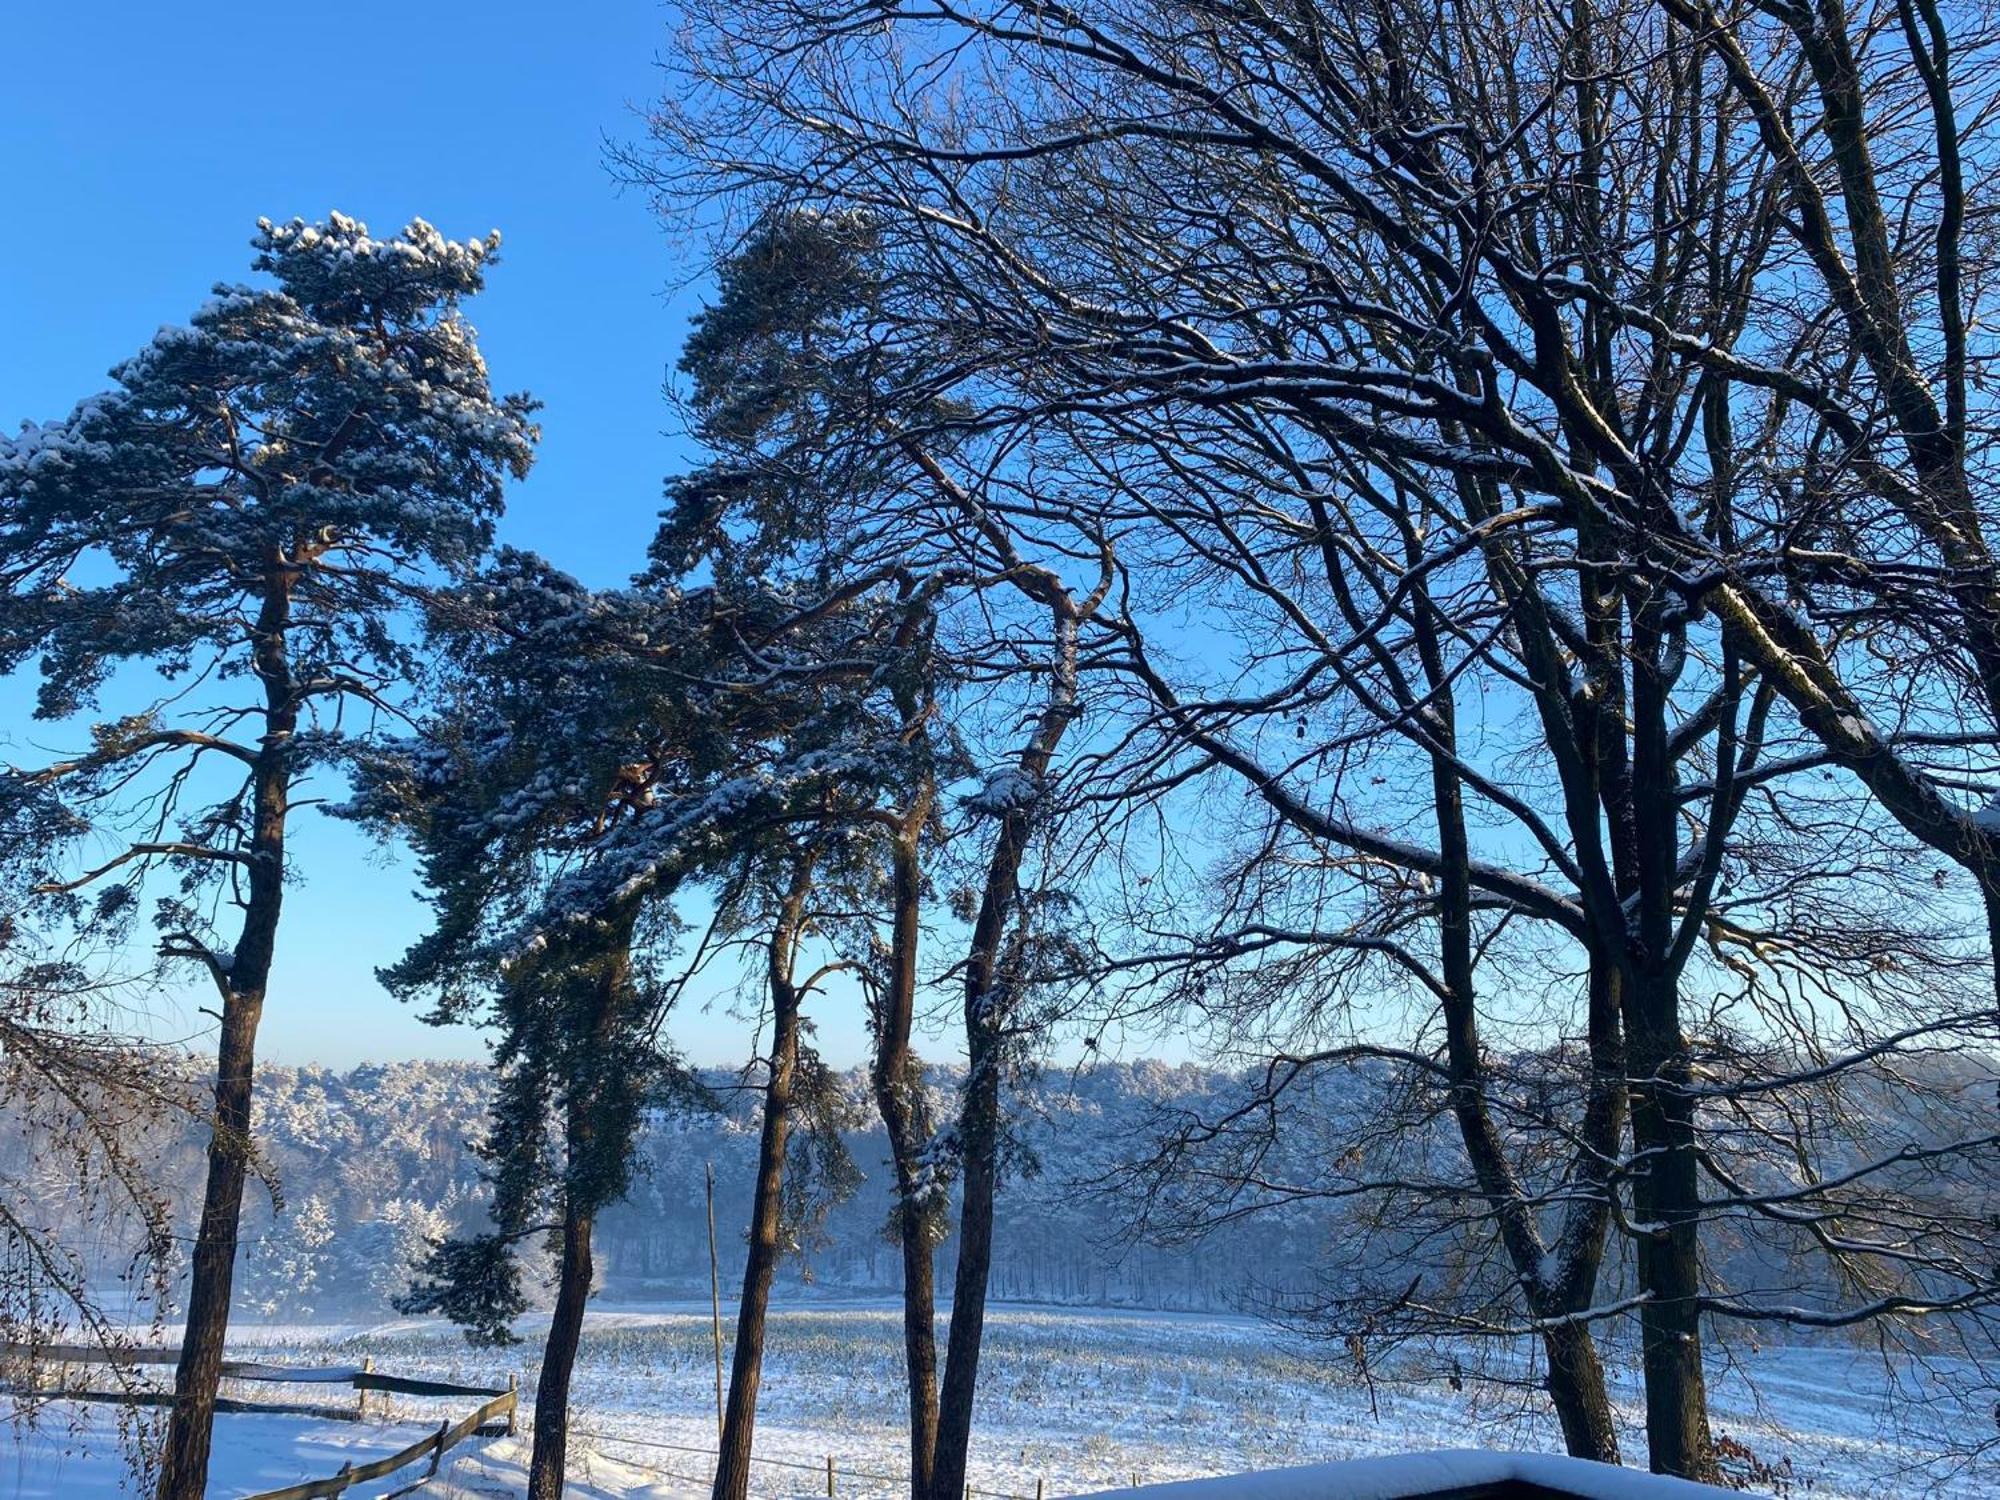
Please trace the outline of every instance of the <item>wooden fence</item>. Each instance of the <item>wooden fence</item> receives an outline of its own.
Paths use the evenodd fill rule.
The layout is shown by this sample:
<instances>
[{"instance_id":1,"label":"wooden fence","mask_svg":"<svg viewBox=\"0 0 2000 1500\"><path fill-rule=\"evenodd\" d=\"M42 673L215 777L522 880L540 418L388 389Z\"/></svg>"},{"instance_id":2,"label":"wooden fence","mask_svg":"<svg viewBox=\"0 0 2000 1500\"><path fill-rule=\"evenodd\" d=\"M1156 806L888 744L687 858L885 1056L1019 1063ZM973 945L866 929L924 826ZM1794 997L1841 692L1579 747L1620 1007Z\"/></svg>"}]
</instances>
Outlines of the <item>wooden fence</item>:
<instances>
[{"instance_id":1,"label":"wooden fence","mask_svg":"<svg viewBox=\"0 0 2000 1500\"><path fill-rule=\"evenodd\" d=\"M824 1493L831 1500L836 1500L840 1478L872 1481L906 1488L910 1477L905 1473L887 1473L854 1467L829 1454L817 1462L765 1457L753 1454L750 1463L824 1476ZM601 1442L716 1459L718 1450L571 1426L569 1435ZM963 1500L1045 1500L1046 1485L1043 1476L1035 1478L1033 1494L988 1489L967 1483ZM708 1487L714 1475L703 1475L682 1473L648 1464L649 1471ZM1136 1474L1131 1477L1135 1487L1140 1482Z\"/></svg>"},{"instance_id":2,"label":"wooden fence","mask_svg":"<svg viewBox=\"0 0 2000 1500\"><path fill-rule=\"evenodd\" d=\"M513 1432L519 1392L510 1386L457 1423L443 1421L436 1432L398 1452L359 1466L346 1464L337 1474L250 1496L245 1500L313 1500L340 1496L349 1486L383 1478L428 1456L430 1461L422 1477L390 1493L386 1500L411 1493L437 1474L444 1453L490 1423L504 1419L506 1431Z\"/></svg>"},{"instance_id":3,"label":"wooden fence","mask_svg":"<svg viewBox=\"0 0 2000 1500\"><path fill-rule=\"evenodd\" d=\"M343 1384L355 1389L360 1399L348 1405L218 1399L217 1411L304 1415L345 1420L361 1420L367 1391L422 1396L482 1396L490 1399L459 1423L442 1422L437 1430L395 1454L321 1478L250 1496L243 1500L312 1500L340 1496L348 1487L384 1477L427 1457L430 1461L423 1475L383 1499L406 1495L436 1475L445 1452L490 1423L504 1421L507 1434L516 1431L519 1389L511 1376L507 1388L472 1386L376 1373L371 1367L295 1367L227 1359L222 1365L223 1378L286 1384ZM85 1345L33 1345L0 1343L0 1357L26 1357L44 1364L172 1365L178 1361L178 1350L156 1347L107 1350ZM821 1463L752 1456L753 1464L823 1475L825 1495L835 1500L841 1477L904 1487L909 1477L851 1466L830 1454ZM717 1450L573 1427L570 1435L602 1442L714 1458ZM113 1392L63 1389L62 1399L154 1405L171 1404L171 1392L139 1390ZM967 1486L963 1500L1045 1500L1045 1481L1037 1476L1032 1494ZM655 1472L708 1486L713 1477L679 1474L660 1467Z\"/></svg>"},{"instance_id":4,"label":"wooden fence","mask_svg":"<svg viewBox=\"0 0 2000 1500\"><path fill-rule=\"evenodd\" d=\"M518 1381L511 1375L506 1388L467 1385L375 1373L371 1361L360 1367L296 1367L226 1359L221 1368L224 1379L289 1384L342 1384L358 1392L355 1403L339 1406L323 1403L273 1402L218 1398L217 1411L301 1415L357 1421L364 1417L367 1392L439 1397L480 1396L489 1399L458 1422L443 1420L436 1431L397 1452L361 1465L347 1464L336 1474L249 1496L244 1500L312 1500L339 1496L352 1485L383 1478L428 1456L429 1463L423 1475L384 1499L408 1494L436 1475L445 1452L492 1423L509 1435L517 1429ZM178 1350L155 1347L112 1349L83 1345L0 1343L0 1358L26 1358L40 1365L170 1365L178 1361ZM58 1389L62 1399L165 1406L173 1400L171 1392L137 1389L106 1391Z\"/></svg>"}]
</instances>

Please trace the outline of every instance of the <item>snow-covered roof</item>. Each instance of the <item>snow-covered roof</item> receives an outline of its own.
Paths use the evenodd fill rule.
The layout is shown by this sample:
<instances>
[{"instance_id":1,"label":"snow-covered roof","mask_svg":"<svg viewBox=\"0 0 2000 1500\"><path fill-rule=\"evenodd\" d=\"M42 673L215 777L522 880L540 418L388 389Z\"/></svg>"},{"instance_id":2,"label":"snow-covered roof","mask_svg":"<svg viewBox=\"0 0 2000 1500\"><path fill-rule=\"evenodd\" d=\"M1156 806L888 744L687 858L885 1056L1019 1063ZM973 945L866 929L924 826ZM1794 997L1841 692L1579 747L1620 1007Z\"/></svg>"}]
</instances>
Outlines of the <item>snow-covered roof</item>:
<instances>
[{"instance_id":1,"label":"snow-covered roof","mask_svg":"<svg viewBox=\"0 0 2000 1500\"><path fill-rule=\"evenodd\" d=\"M1495 1500L1547 1496L1562 1500L1714 1500L1727 1492L1708 1486L1638 1470L1554 1455L1483 1450L1447 1450L1328 1463L1104 1492L1160 1500L1445 1500L1458 1496Z\"/></svg>"}]
</instances>

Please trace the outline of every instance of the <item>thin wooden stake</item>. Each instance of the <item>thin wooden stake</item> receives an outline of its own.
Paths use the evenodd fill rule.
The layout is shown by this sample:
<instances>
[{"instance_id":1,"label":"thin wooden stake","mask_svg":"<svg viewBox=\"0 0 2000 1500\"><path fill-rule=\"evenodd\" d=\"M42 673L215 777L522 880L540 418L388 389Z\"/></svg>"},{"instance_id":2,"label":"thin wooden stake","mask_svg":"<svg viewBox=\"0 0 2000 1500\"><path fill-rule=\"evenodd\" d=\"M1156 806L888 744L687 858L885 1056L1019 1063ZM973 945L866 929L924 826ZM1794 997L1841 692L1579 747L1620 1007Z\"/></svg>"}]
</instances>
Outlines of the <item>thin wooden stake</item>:
<instances>
[{"instance_id":1,"label":"thin wooden stake","mask_svg":"<svg viewBox=\"0 0 2000 1500\"><path fill-rule=\"evenodd\" d=\"M1035 1500L1044 1500L1044 1485L1045 1481L1043 1476L1038 1475L1036 1481Z\"/></svg>"},{"instance_id":2,"label":"thin wooden stake","mask_svg":"<svg viewBox=\"0 0 2000 1500\"><path fill-rule=\"evenodd\" d=\"M826 1458L826 1495L832 1500L836 1493L836 1481L835 1458L829 1454Z\"/></svg>"},{"instance_id":3,"label":"thin wooden stake","mask_svg":"<svg viewBox=\"0 0 2000 1500\"><path fill-rule=\"evenodd\" d=\"M508 1380L508 1389L514 1399L507 1408L506 1419L507 1436L517 1435L517 1423L519 1380L518 1372L510 1372ZM1041 1500L1039 1494L1036 1500Z\"/></svg>"},{"instance_id":4,"label":"thin wooden stake","mask_svg":"<svg viewBox=\"0 0 2000 1500\"><path fill-rule=\"evenodd\" d=\"M356 1421L365 1420L367 1415L368 1392L366 1386L357 1386ZM363 1373L372 1373L374 1368L372 1355L365 1356L362 1367Z\"/></svg>"},{"instance_id":5,"label":"thin wooden stake","mask_svg":"<svg viewBox=\"0 0 2000 1500\"><path fill-rule=\"evenodd\" d=\"M716 1411L719 1445L722 1439L724 1426L724 1406L719 1298L719 1267L715 1232L713 1163L705 1163L708 1242L711 1264L712 1320Z\"/></svg>"}]
</instances>

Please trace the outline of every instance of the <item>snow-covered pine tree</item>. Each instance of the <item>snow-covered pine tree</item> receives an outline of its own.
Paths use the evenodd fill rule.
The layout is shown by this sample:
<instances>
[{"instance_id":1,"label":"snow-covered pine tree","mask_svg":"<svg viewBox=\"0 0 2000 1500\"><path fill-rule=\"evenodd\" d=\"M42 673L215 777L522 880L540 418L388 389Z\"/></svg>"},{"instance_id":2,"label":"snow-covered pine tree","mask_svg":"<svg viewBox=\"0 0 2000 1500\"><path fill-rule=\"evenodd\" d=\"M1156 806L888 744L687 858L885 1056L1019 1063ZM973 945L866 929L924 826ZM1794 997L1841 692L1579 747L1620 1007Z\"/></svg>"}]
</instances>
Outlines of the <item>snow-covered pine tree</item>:
<instances>
[{"instance_id":1,"label":"snow-covered pine tree","mask_svg":"<svg viewBox=\"0 0 2000 1500\"><path fill-rule=\"evenodd\" d=\"M435 605L430 632L440 657L435 709L413 738L378 747L364 759L347 815L405 836L418 853L436 918L430 931L381 977L394 993L432 1002L431 1021L486 1020L492 1027L496 1090L480 1152L493 1188L489 1231L437 1242L417 1264L418 1283L397 1301L404 1310L446 1314L476 1343L513 1343L512 1321L529 1306L520 1259L525 1243L545 1239L557 1262L554 1310L539 1370L529 1484L537 1500L561 1494L569 1380L593 1275L592 1232L597 1212L626 1191L632 1139L649 1099L679 1076L674 1058L657 1040L665 992L650 982L643 932L671 939L675 877L633 868L613 875L600 850L626 811L637 763L688 765L691 749L681 729L702 722L670 682L663 693L631 677L631 662L654 630L643 600L593 593L533 556L504 550L481 579Z\"/></svg>"},{"instance_id":2,"label":"snow-covered pine tree","mask_svg":"<svg viewBox=\"0 0 2000 1500\"><path fill-rule=\"evenodd\" d=\"M437 917L432 930L383 976L393 991L431 999L441 1020L481 1014L493 1024L498 1089L483 1149L494 1188L491 1231L438 1245L405 1309L445 1312L479 1341L506 1342L524 1305L518 1248L545 1235L558 1255L556 1302L537 1389L529 1494L542 1500L561 1494L569 1380L593 1275L592 1234L599 1211L625 1196L644 1110L701 1098L701 1091L661 1038L675 982L676 894L702 880L720 883L721 921L737 915L744 858L827 821L826 804L875 783L901 753L893 741L869 743L844 685L875 619L850 603L807 611L785 592L708 589L689 594L652 582L626 590L591 591L534 556L506 551L478 582L436 602L433 638L446 667L438 709L417 736L369 755L351 815L405 833L418 851Z\"/></svg>"},{"instance_id":3,"label":"snow-covered pine tree","mask_svg":"<svg viewBox=\"0 0 2000 1500\"><path fill-rule=\"evenodd\" d=\"M869 333L882 287L872 265L878 248L867 217L776 214L763 220L719 269L717 301L697 318L679 364L696 430L710 461L669 484L670 506L653 546L657 575L670 580L709 576L721 592L768 587L776 580L803 597L859 602L878 590L894 598L894 621L857 690L904 751L902 776L880 783L878 799L851 812L877 829L887 940L873 944L865 974L874 1051L870 1081L889 1139L897 1186L891 1229L901 1249L912 1496L928 1494L939 1418L933 1252L943 1233L947 1178L932 1156L935 1134L921 1062L913 1045L926 850L939 827L939 767L951 759L952 737L937 724L937 600L952 575L895 520L914 468L898 433L928 403L903 388L906 372ZM746 1266L739 1333L713 1491L715 1500L742 1500L748 1491L770 1252ZM755 1222L768 1234L782 1189L785 1098L767 1091Z\"/></svg>"},{"instance_id":4,"label":"snow-covered pine tree","mask_svg":"<svg viewBox=\"0 0 2000 1500\"><path fill-rule=\"evenodd\" d=\"M1102 524L1045 504L1036 480L1010 456L969 453L961 404L938 391L953 380L952 363L902 336L895 257L870 213L779 211L766 215L721 268L718 302L698 319L682 360L698 435L715 456L669 490L676 503L654 549L663 567L707 568L717 579L763 573L807 583L829 599L853 599L890 578L914 606L875 692L911 753L910 774L866 814L890 833L883 848L889 932L873 988L874 1082L899 1181L895 1231L902 1250L913 1500L955 1500L964 1489L1005 1133L1003 1089L1045 1027L1033 1001L1064 938L1065 894L1023 886L1037 843L1050 841L1058 751L1081 712L1079 662L1115 577L1113 546ZM972 852L958 914L971 930L962 973L969 1073L951 1127L934 1132L911 1035L925 871L952 847ZM942 814L939 784L972 772L963 744L979 707L944 708L956 682L979 683L1003 760L961 804L968 822L955 831ZM939 1380L932 1277L952 1176L962 1175L960 1233L947 1358ZM713 1500L744 1500L752 1414L746 1402L726 1420ZM943 617L962 599L970 620L942 650Z\"/></svg>"},{"instance_id":5,"label":"snow-covered pine tree","mask_svg":"<svg viewBox=\"0 0 2000 1500\"><path fill-rule=\"evenodd\" d=\"M270 284L221 286L184 326L167 327L67 418L0 441L0 671L41 656L40 718L63 721L97 708L100 691L128 664L159 689L152 701L92 727L90 748L69 759L11 771L0 789L5 858L39 900L80 925L128 925L150 878L167 882L153 913L163 951L198 966L213 983L221 1018L207 1189L195 1243L185 1337L158 1492L162 1500L195 1500L204 1487L246 1171L256 1034L279 930L288 828L300 783L396 695L412 661L396 622L411 584L467 570L486 549L507 478L526 475L536 435L528 398L496 395L459 302L480 289L499 237L455 243L419 220L386 240L337 214L322 223L259 224L254 265ZM109 840L113 852L86 865L79 850Z\"/></svg>"},{"instance_id":6,"label":"snow-covered pine tree","mask_svg":"<svg viewBox=\"0 0 2000 1500\"><path fill-rule=\"evenodd\" d=\"M313 1193L294 1205L281 1205L268 1232L244 1248L242 1285L235 1300L237 1307L266 1320L309 1321L322 1307L321 1299L331 1278L335 1224L330 1207L323 1197Z\"/></svg>"}]
</instances>

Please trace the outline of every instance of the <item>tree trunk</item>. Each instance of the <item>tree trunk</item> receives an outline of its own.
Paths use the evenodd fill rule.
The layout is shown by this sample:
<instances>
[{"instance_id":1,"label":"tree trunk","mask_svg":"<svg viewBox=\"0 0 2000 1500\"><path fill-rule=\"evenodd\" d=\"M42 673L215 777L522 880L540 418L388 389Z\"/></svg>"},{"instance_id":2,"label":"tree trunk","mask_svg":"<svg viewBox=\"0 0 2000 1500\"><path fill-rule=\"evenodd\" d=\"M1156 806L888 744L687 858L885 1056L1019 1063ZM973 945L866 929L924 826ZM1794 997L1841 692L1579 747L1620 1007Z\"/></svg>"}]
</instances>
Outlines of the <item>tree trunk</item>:
<instances>
[{"instance_id":1,"label":"tree trunk","mask_svg":"<svg viewBox=\"0 0 2000 1500\"><path fill-rule=\"evenodd\" d=\"M959 1500L964 1490L992 1258L995 1200L998 1183L1004 1049L1019 965L1002 957L1011 925L1019 920L1019 879L1034 829L1042 814L1038 802L1056 750L1077 713L1077 631L1083 614L1052 577L1028 591L1050 606L1052 631L1048 700L1018 758L1018 770L1036 789L1036 801L1010 808L1003 816L985 879L966 964L965 1015L969 1070L960 1124L963 1181L953 1299L931 1494L934 1500Z\"/></svg>"},{"instance_id":2,"label":"tree trunk","mask_svg":"<svg viewBox=\"0 0 2000 1500\"><path fill-rule=\"evenodd\" d=\"M569 1394L585 1311L593 1279L592 1237L593 1215L573 1209L565 1213L557 1298L546 1340L537 1386L527 1500L559 1500L563 1492L567 1444Z\"/></svg>"},{"instance_id":3,"label":"tree trunk","mask_svg":"<svg viewBox=\"0 0 2000 1500\"><path fill-rule=\"evenodd\" d=\"M1633 1144L1647 1164L1633 1179L1633 1210L1641 1225L1636 1261L1639 1288L1645 1297L1640 1316L1647 1405L1647 1429L1650 1466L1654 1471L1701 1480L1714 1478L1713 1445L1707 1418L1701 1337L1698 1229L1700 1213L1686 1043L1674 1031L1631 1036L1636 1081L1631 1110Z\"/></svg>"},{"instance_id":4,"label":"tree trunk","mask_svg":"<svg viewBox=\"0 0 2000 1500\"><path fill-rule=\"evenodd\" d=\"M1566 1451L1572 1456L1613 1464L1622 1461L1599 1352L1586 1324L1566 1323L1546 1330L1542 1338L1549 1363L1548 1391L1564 1435Z\"/></svg>"},{"instance_id":5,"label":"tree trunk","mask_svg":"<svg viewBox=\"0 0 2000 1500\"><path fill-rule=\"evenodd\" d=\"M998 1161L1000 1060L998 1036L988 1030L983 1044L974 1040L961 1127L963 1166L958 1249L931 1490L933 1500L960 1500L964 1491L991 1263Z\"/></svg>"},{"instance_id":6,"label":"tree trunk","mask_svg":"<svg viewBox=\"0 0 2000 1500\"><path fill-rule=\"evenodd\" d=\"M234 955L211 955L210 966L222 1007L207 1178L192 1260L187 1316L156 1494L159 1500L200 1500L206 1490L214 1413L228 1326L243 1193L250 1154L256 1039L273 959L282 903L291 764L290 743L298 719L286 651L290 614L289 573L280 565L262 602L254 633L253 663L265 695L265 731L251 775L252 816L243 921Z\"/></svg>"},{"instance_id":7,"label":"tree trunk","mask_svg":"<svg viewBox=\"0 0 2000 1500\"><path fill-rule=\"evenodd\" d=\"M909 1384L911 1475L911 1500L928 1500L931 1491L939 1422L935 1320L935 1279L931 1228L921 1207L908 1200L898 1214L903 1270L903 1298L905 1358Z\"/></svg>"},{"instance_id":8,"label":"tree trunk","mask_svg":"<svg viewBox=\"0 0 2000 1500\"><path fill-rule=\"evenodd\" d=\"M909 811L892 847L893 903L890 971L877 1019L872 1084L889 1141L896 1180L895 1221L903 1265L903 1323L910 1414L911 1500L929 1500L939 1421L933 1253L934 1214L923 1175L923 1151L928 1142L915 1059L911 1049L921 908L921 876L917 843L927 814L927 798Z\"/></svg>"},{"instance_id":9,"label":"tree trunk","mask_svg":"<svg viewBox=\"0 0 2000 1500\"><path fill-rule=\"evenodd\" d=\"M205 1493L214 1413L229 1316L243 1192L247 1176L255 1038L261 1005L259 995L244 995L225 1000L204 1204L193 1254L186 1326L175 1378L175 1398L163 1452L157 1493L160 1500L197 1500Z\"/></svg>"},{"instance_id":10,"label":"tree trunk","mask_svg":"<svg viewBox=\"0 0 2000 1500\"><path fill-rule=\"evenodd\" d=\"M769 984L772 1000L772 1051L764 1104L757 1177L726 1409L713 1488L713 1500L747 1500L769 1295L781 1254L783 1175L800 1041L801 999L791 979L792 954L804 895L803 877L779 918L771 940Z\"/></svg>"},{"instance_id":11,"label":"tree trunk","mask_svg":"<svg viewBox=\"0 0 2000 1500\"><path fill-rule=\"evenodd\" d=\"M1560 1286L1547 1274L1546 1242L1488 1102L1489 1077L1480 1036L1476 996L1469 853L1462 784L1448 756L1432 758L1433 806L1445 868L1439 884L1439 936L1447 1065L1452 1083L1452 1110L1468 1160L1498 1228L1501 1243L1536 1317L1560 1316L1588 1305L1601 1253L1604 1214L1599 1213L1594 1245L1585 1220L1567 1220L1560 1230L1565 1252L1589 1256L1588 1264L1571 1263L1569 1278ZM1616 1464L1620 1456L1599 1357L1588 1324L1563 1322L1542 1335L1550 1366L1547 1388L1571 1456ZM1455 708L1428 612L1420 624L1420 641L1433 684L1436 732L1442 744L1455 744ZM1608 1140L1591 1140L1588 1119L1581 1159L1586 1172L1593 1152L1609 1155L1618 1137L1614 1118ZM1605 998L1599 989L1601 965L1592 962L1592 1037L1597 1038ZM1593 1112L1601 1101L1593 1091Z\"/></svg>"},{"instance_id":12,"label":"tree trunk","mask_svg":"<svg viewBox=\"0 0 2000 1500\"><path fill-rule=\"evenodd\" d=\"M1619 1010L1619 974L1616 965L1593 953L1589 981L1589 1051L1592 1075L1575 1157L1573 1196L1558 1233L1558 1258L1566 1279L1553 1288L1554 1304L1544 1315L1574 1315L1587 1311L1594 1301L1608 1232L1612 1193L1609 1168L1620 1151L1626 1114L1625 1056ZM1622 1459L1596 1342L1587 1324L1552 1327L1543 1337L1550 1368L1549 1389L1571 1455L1619 1464Z\"/></svg>"},{"instance_id":13,"label":"tree trunk","mask_svg":"<svg viewBox=\"0 0 2000 1500\"><path fill-rule=\"evenodd\" d=\"M1633 1177L1633 1209L1642 1225L1635 1256L1639 1287L1645 1297L1640 1316L1647 1399L1649 1460L1653 1471L1706 1481L1716 1474L1703 1375L1699 1251L1700 1206L1690 1060L1680 1016L1679 965L1674 956L1678 834L1668 708L1671 683L1662 669L1663 633L1654 606L1633 611L1630 637L1632 773L1624 788L1636 845L1626 965L1621 984L1629 999L1625 1029L1634 1081L1630 1115L1633 1145L1643 1164Z\"/></svg>"},{"instance_id":14,"label":"tree trunk","mask_svg":"<svg viewBox=\"0 0 2000 1500\"><path fill-rule=\"evenodd\" d=\"M557 1500L563 1494L571 1382L594 1273L592 1241L596 1213L610 1200L606 1174L596 1156L609 1139L600 1130L607 1080L590 1072L587 1060L570 1063L564 1124L567 1171L563 1189L562 1249L557 1292L537 1386L527 1500ZM593 998L581 1051L588 1060L609 1054L633 998L630 946L637 908L628 904L600 917L600 929L610 935L590 972ZM613 1142L620 1153L630 1149L628 1138Z\"/></svg>"}]
</instances>

